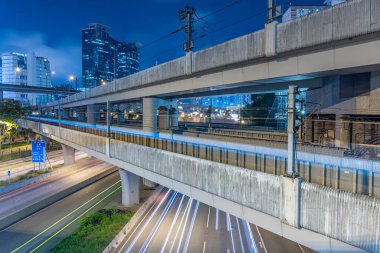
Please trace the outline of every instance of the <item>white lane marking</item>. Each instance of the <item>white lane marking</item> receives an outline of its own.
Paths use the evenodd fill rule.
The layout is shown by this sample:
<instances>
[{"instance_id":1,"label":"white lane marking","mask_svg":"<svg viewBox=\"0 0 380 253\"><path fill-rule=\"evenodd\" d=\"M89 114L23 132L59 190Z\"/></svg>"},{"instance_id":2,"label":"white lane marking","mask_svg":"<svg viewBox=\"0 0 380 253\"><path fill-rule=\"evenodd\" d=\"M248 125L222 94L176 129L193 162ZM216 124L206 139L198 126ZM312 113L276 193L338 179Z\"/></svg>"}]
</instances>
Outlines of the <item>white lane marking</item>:
<instances>
[{"instance_id":1,"label":"white lane marking","mask_svg":"<svg viewBox=\"0 0 380 253\"><path fill-rule=\"evenodd\" d=\"M305 252L301 246L302 245L298 244L299 247L303 253L305 253Z\"/></svg>"},{"instance_id":2,"label":"white lane marking","mask_svg":"<svg viewBox=\"0 0 380 253\"><path fill-rule=\"evenodd\" d=\"M129 236L120 249L122 250L125 246L127 243L138 229L139 228L141 224L150 213L157 203L159 203L157 200L150 208L148 211L140 221ZM118 252L120 252L119 250Z\"/></svg>"},{"instance_id":3,"label":"white lane marking","mask_svg":"<svg viewBox=\"0 0 380 253\"><path fill-rule=\"evenodd\" d=\"M216 219L215 230L218 230L219 214L219 211L216 207Z\"/></svg>"},{"instance_id":4,"label":"white lane marking","mask_svg":"<svg viewBox=\"0 0 380 253\"><path fill-rule=\"evenodd\" d=\"M239 221L237 217L236 218L235 216L237 225L239 237L242 251L242 253L246 253L245 252L244 246L241 233L240 228Z\"/></svg>"},{"instance_id":5,"label":"white lane marking","mask_svg":"<svg viewBox=\"0 0 380 253\"><path fill-rule=\"evenodd\" d=\"M244 230L247 237L248 247L250 253L254 253L252 252L258 253L258 251L255 240L254 239L253 234L251 228L249 224L245 219L243 222L243 224Z\"/></svg>"},{"instance_id":6,"label":"white lane marking","mask_svg":"<svg viewBox=\"0 0 380 253\"><path fill-rule=\"evenodd\" d=\"M198 210L200 201L197 201L196 206L194 210L193 216L192 219L188 233L186 238L185 245L182 252L185 253L187 252L188 247L191 236L193 229L194 225Z\"/></svg>"},{"instance_id":7,"label":"white lane marking","mask_svg":"<svg viewBox=\"0 0 380 253\"><path fill-rule=\"evenodd\" d=\"M174 226L176 222L179 215L180 211L182 208L182 204L185 196L183 194L177 210L174 218L171 224L169 231L167 235L163 246L161 250L161 253L164 253L166 246L168 242L170 236L172 232Z\"/></svg>"},{"instance_id":8,"label":"white lane marking","mask_svg":"<svg viewBox=\"0 0 380 253\"><path fill-rule=\"evenodd\" d=\"M172 244L169 252L171 253L175 244L176 240L177 237L182 225L182 223L185 217L187 212L189 209L191 202L190 198L185 209L182 217L178 228L174 238L172 242Z\"/></svg>"},{"instance_id":9,"label":"white lane marking","mask_svg":"<svg viewBox=\"0 0 380 253\"><path fill-rule=\"evenodd\" d=\"M167 215L178 194L178 192L175 192L171 198L169 202L165 207L163 211L159 217L158 221L157 221L145 240L140 250L139 249L139 253L145 253L145 252L148 248L148 247L158 230L161 224Z\"/></svg>"},{"instance_id":10,"label":"white lane marking","mask_svg":"<svg viewBox=\"0 0 380 253\"><path fill-rule=\"evenodd\" d=\"M188 210L185 221L184 226L183 226L180 238L180 241L179 241L176 253L180 253L179 252L182 242L184 234L187 224L191 208L191 207L193 200L191 197L191 201L190 208Z\"/></svg>"},{"instance_id":11,"label":"white lane marking","mask_svg":"<svg viewBox=\"0 0 380 253\"><path fill-rule=\"evenodd\" d=\"M266 248L263 240L260 232L257 226L255 224L255 227L258 233L263 246L263 248L265 252L266 253L267 253L267 249Z\"/></svg>"},{"instance_id":12,"label":"white lane marking","mask_svg":"<svg viewBox=\"0 0 380 253\"><path fill-rule=\"evenodd\" d=\"M230 232L231 239L233 251L233 253L235 253L235 247L233 235L232 230L231 222L230 218L230 214L226 213L227 225L227 227Z\"/></svg>"},{"instance_id":13,"label":"white lane marking","mask_svg":"<svg viewBox=\"0 0 380 253\"><path fill-rule=\"evenodd\" d=\"M209 207L208 214L206 227L208 228L209 227L209 223L210 215L211 207Z\"/></svg>"},{"instance_id":14,"label":"white lane marking","mask_svg":"<svg viewBox=\"0 0 380 253\"><path fill-rule=\"evenodd\" d=\"M136 237L134 239L130 244L126 250L125 253L130 252L132 248L145 229L157 212L158 210L164 202L171 191L170 189L164 196L161 202L157 206L149 217L148 219L140 230Z\"/></svg>"},{"instance_id":15,"label":"white lane marking","mask_svg":"<svg viewBox=\"0 0 380 253\"><path fill-rule=\"evenodd\" d=\"M206 244L206 240L205 242L204 240L203 249L202 253L205 253Z\"/></svg>"}]
</instances>

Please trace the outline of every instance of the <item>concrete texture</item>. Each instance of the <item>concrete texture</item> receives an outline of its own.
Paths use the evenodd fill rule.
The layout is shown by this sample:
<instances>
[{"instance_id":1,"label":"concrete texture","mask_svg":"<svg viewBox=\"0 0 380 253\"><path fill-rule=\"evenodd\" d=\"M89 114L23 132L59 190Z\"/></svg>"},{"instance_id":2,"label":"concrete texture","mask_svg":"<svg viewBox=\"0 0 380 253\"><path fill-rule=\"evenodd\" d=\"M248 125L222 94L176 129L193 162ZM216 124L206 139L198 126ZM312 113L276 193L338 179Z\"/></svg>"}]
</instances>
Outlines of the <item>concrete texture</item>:
<instances>
[{"instance_id":1,"label":"concrete texture","mask_svg":"<svg viewBox=\"0 0 380 253\"><path fill-rule=\"evenodd\" d=\"M128 207L132 207L138 205L140 200L140 177L134 174L123 169L119 169L120 179L121 177L122 189L122 205Z\"/></svg>"},{"instance_id":2,"label":"concrete texture","mask_svg":"<svg viewBox=\"0 0 380 253\"><path fill-rule=\"evenodd\" d=\"M75 163L75 149L69 146L62 144L62 148L64 157L64 163L65 165L69 165Z\"/></svg>"}]
</instances>

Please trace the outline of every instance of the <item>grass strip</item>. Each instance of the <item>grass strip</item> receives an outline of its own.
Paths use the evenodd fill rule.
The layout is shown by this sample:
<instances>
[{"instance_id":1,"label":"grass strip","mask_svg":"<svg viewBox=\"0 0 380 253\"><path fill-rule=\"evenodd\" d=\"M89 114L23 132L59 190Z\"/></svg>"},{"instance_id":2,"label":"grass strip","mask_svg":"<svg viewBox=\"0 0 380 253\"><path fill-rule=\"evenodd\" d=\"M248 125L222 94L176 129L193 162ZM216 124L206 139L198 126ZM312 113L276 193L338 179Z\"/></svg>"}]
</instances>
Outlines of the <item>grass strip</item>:
<instances>
[{"instance_id":1,"label":"grass strip","mask_svg":"<svg viewBox=\"0 0 380 253\"><path fill-rule=\"evenodd\" d=\"M49 252L58 253L74 253L102 252L106 246L110 243L117 234L133 216L133 212L121 210L114 208L102 209L90 215L82 220L80 225L75 232L64 239Z\"/></svg>"}]
</instances>

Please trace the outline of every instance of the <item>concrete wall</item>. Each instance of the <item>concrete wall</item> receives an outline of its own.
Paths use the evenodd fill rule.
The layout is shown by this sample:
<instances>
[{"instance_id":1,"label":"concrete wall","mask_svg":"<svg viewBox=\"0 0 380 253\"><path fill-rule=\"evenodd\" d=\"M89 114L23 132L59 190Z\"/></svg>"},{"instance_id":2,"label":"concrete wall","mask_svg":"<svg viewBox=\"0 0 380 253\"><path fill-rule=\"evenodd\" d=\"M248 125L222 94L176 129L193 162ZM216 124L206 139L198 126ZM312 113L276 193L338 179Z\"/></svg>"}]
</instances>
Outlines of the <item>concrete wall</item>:
<instances>
[{"instance_id":1,"label":"concrete wall","mask_svg":"<svg viewBox=\"0 0 380 253\"><path fill-rule=\"evenodd\" d=\"M301 186L301 226L314 231L346 242L372 252L380 252L380 199L366 196L349 193L326 187L308 183L303 183Z\"/></svg>"}]
</instances>

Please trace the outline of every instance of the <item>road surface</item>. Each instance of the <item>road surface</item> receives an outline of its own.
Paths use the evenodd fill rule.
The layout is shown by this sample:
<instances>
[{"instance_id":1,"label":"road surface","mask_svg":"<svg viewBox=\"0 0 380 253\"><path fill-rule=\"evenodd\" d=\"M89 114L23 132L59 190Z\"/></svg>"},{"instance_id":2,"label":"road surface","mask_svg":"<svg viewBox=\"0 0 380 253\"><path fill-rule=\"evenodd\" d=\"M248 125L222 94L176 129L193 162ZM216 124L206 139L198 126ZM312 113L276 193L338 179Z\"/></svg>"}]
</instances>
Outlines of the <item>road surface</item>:
<instances>
[{"instance_id":1,"label":"road surface","mask_svg":"<svg viewBox=\"0 0 380 253\"><path fill-rule=\"evenodd\" d=\"M33 164L31 161L31 157L24 157L26 158L21 158L5 162L0 162L0 181L8 180L8 170L11 170L11 178L24 174L34 169ZM50 164L53 166L63 165L63 150L55 151L46 153L50 162L46 162L46 166L50 167ZM76 155L75 160L79 160L89 156L88 155L80 151L76 151ZM36 169L38 169L38 162L36 165ZM41 169L43 166L41 163Z\"/></svg>"},{"instance_id":2,"label":"road surface","mask_svg":"<svg viewBox=\"0 0 380 253\"><path fill-rule=\"evenodd\" d=\"M121 185L118 173L116 169L115 172L76 192L45 208L22 220L1 231L0 232L0 242L6 242L1 244L0 252L48 252L55 244L74 231L79 224L80 220L90 213L105 207L115 200L121 198ZM112 166L101 161L90 158L87 162L87 167L82 164L83 168L79 170L80 172L68 175L63 178L66 180L73 180L79 178L83 179L83 173L91 174L95 170L101 170L110 169ZM5 207L4 203L10 202L18 196L19 201L27 201L31 197L30 191L21 191L17 196L4 200L0 200L1 210ZM34 188L37 192L45 192L55 187L58 187L57 181L52 180L50 183Z\"/></svg>"},{"instance_id":3,"label":"road surface","mask_svg":"<svg viewBox=\"0 0 380 253\"><path fill-rule=\"evenodd\" d=\"M167 189L160 194L155 202L140 220L138 224L120 245L116 252L150 252L154 253L159 252L186 252L203 253L207 252L215 253L222 252L227 253L244 252L248 253L255 252L265 253L270 252L288 252L301 253L312 252L311 250L271 233L245 221L176 192Z\"/></svg>"}]
</instances>

